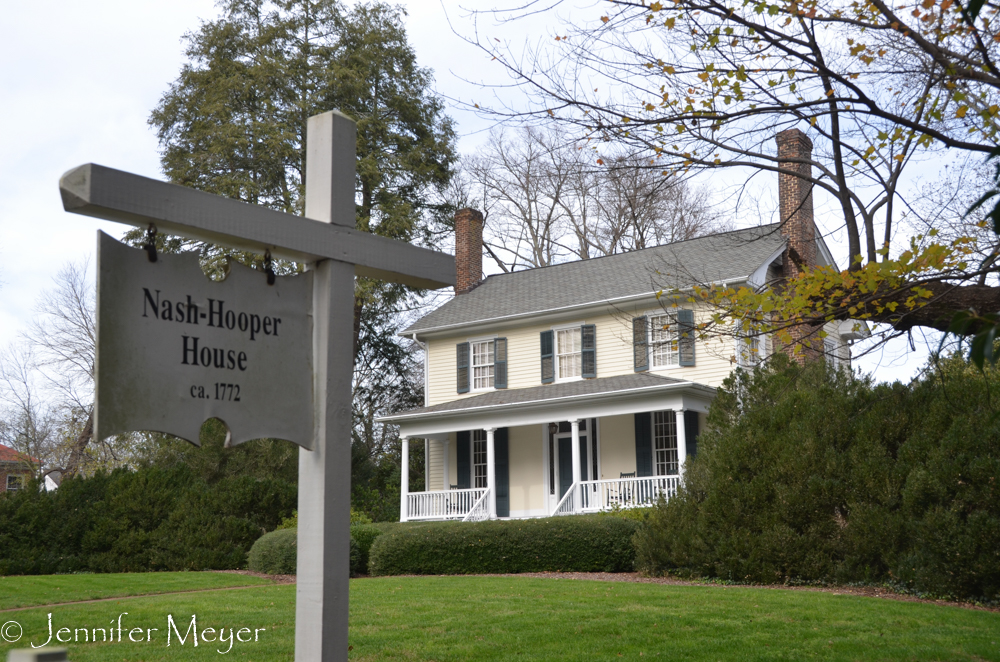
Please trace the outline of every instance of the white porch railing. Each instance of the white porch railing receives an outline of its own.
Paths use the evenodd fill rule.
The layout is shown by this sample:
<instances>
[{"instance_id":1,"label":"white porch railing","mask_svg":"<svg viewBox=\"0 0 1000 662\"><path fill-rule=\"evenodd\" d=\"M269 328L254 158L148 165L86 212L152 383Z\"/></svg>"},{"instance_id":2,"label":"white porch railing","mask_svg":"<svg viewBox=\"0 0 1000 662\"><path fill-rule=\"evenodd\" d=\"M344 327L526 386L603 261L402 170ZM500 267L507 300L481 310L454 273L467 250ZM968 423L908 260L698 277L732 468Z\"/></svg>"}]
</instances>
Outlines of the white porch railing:
<instances>
[{"instance_id":1,"label":"white porch railing","mask_svg":"<svg viewBox=\"0 0 1000 662\"><path fill-rule=\"evenodd\" d=\"M463 519L464 522L471 521L481 521L488 520L490 516L489 509L490 488L486 488L483 494L468 513Z\"/></svg>"},{"instance_id":2,"label":"white porch railing","mask_svg":"<svg viewBox=\"0 0 1000 662\"><path fill-rule=\"evenodd\" d=\"M557 506L553 514L558 515L611 510L615 508L628 508L654 505L661 495L667 500L676 494L680 481L680 476L666 476L611 479L583 481L572 486Z\"/></svg>"},{"instance_id":3,"label":"white porch railing","mask_svg":"<svg viewBox=\"0 0 1000 662\"><path fill-rule=\"evenodd\" d=\"M475 509L488 493L488 488L471 488L473 489L442 490L408 493L406 520L429 520L466 519Z\"/></svg>"},{"instance_id":4,"label":"white porch railing","mask_svg":"<svg viewBox=\"0 0 1000 662\"><path fill-rule=\"evenodd\" d=\"M576 500L575 496L580 483L574 483L566 492L563 497L557 505L553 513L554 516L573 514L577 512L576 505Z\"/></svg>"}]
</instances>

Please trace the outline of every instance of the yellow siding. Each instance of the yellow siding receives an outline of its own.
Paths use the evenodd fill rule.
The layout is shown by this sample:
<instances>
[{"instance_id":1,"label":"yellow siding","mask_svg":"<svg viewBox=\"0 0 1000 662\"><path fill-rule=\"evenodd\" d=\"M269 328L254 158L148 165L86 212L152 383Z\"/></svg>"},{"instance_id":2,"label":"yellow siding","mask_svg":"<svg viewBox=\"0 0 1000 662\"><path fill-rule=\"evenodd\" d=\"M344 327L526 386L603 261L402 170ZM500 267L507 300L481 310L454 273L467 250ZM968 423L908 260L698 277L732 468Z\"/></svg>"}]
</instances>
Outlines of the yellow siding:
<instances>
[{"instance_id":1,"label":"yellow siding","mask_svg":"<svg viewBox=\"0 0 1000 662\"><path fill-rule=\"evenodd\" d=\"M443 442L432 439L428 443L428 455L427 459L428 475L428 481L427 490L441 490L443 487Z\"/></svg>"},{"instance_id":2,"label":"yellow siding","mask_svg":"<svg viewBox=\"0 0 1000 662\"><path fill-rule=\"evenodd\" d=\"M636 472L636 466L634 414L625 415L604 417L599 420L600 467L602 479L619 478L621 473Z\"/></svg>"},{"instance_id":3,"label":"yellow siding","mask_svg":"<svg viewBox=\"0 0 1000 662\"><path fill-rule=\"evenodd\" d=\"M509 427L509 467L510 507L511 515L515 516L526 511L540 511L544 506L543 461L543 431L540 425Z\"/></svg>"},{"instance_id":4,"label":"yellow siding","mask_svg":"<svg viewBox=\"0 0 1000 662\"><path fill-rule=\"evenodd\" d=\"M631 320L633 316L646 313L649 309L643 308L638 310L611 312L568 320L567 324L595 324L597 345L597 377L634 374ZM553 329L552 323L530 324L511 329L499 330L495 335L508 338L508 388L525 388L541 385L540 358L540 332ZM457 394L456 375L456 344L492 333L473 336L461 335L438 339L428 341L429 406L476 395L475 391L465 394ZM731 359L735 353L732 337L718 336L696 343L696 365L692 367L661 369L652 372L711 386L719 386L732 369ZM696 322L707 321L708 312L696 313Z\"/></svg>"}]
</instances>

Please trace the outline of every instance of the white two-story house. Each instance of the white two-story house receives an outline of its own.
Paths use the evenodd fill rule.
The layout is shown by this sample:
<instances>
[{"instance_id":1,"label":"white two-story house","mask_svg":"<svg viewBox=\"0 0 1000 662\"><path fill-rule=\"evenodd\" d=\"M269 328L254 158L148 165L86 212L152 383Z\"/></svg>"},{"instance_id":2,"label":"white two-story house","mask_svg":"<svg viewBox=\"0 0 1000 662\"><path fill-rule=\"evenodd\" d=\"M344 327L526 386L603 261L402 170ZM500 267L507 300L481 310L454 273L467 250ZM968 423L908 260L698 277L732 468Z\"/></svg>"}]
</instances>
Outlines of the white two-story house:
<instances>
[{"instance_id":1,"label":"white two-story house","mask_svg":"<svg viewBox=\"0 0 1000 662\"><path fill-rule=\"evenodd\" d=\"M788 173L779 175L782 222L615 255L482 278L482 215L467 208L456 214L456 296L402 332L425 346L425 406L381 419L399 426L403 444L401 520L514 518L537 517L648 504L661 495L672 496L682 478L686 459L696 454L699 435L716 389L735 367L770 352L769 343L743 340L736 334L696 335L694 326L708 319L712 311L671 295L699 284L722 283L761 287L785 277L796 264L834 264L829 251L813 223L809 183ZM419 440L426 449L426 492L408 492L409 443ZM825 348L828 359L850 362L849 335L830 324ZM811 144L805 135L793 129L778 136L779 148L810 157Z\"/></svg>"}]
</instances>

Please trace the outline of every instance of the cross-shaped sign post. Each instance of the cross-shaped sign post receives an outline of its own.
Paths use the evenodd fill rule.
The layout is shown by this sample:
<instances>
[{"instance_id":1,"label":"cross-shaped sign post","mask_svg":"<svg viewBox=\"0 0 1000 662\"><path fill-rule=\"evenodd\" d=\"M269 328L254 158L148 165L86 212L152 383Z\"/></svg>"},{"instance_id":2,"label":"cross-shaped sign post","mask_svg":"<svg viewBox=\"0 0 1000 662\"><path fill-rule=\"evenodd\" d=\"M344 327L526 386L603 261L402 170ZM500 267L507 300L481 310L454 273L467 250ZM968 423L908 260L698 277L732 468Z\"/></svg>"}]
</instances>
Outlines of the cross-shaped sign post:
<instances>
[{"instance_id":1,"label":"cross-shaped sign post","mask_svg":"<svg viewBox=\"0 0 1000 662\"><path fill-rule=\"evenodd\" d=\"M197 431L205 419L216 415L228 424L232 443L279 434L299 444L298 531L295 659L300 662L346 660L348 655L348 614L354 289L355 273L429 289L455 285L454 257L355 230L356 125L350 118L334 111L308 119L305 218L90 164L70 170L59 181L65 210L142 227L153 224L158 231L307 263L307 273L266 285L263 273L252 284L249 270L231 273L222 284L187 276L198 264L185 256L149 256L102 237L99 252L97 397L94 434L99 438L127 430L153 430L177 435L197 443ZM310 407L282 406L290 398L307 401Z\"/></svg>"}]
</instances>

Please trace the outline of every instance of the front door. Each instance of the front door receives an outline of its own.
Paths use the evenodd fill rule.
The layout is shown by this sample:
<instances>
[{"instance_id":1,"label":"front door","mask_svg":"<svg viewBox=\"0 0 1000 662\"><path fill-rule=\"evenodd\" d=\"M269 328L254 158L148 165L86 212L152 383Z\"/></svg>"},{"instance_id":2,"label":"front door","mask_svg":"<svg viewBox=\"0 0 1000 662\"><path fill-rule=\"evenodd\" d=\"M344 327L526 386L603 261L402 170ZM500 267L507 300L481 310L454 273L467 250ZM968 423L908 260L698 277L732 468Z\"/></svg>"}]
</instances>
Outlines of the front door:
<instances>
[{"instance_id":1,"label":"front door","mask_svg":"<svg viewBox=\"0 0 1000 662\"><path fill-rule=\"evenodd\" d=\"M564 436L558 438L559 497L560 501L573 482L572 467L572 436ZM580 434L580 450L581 480L588 480L588 467L587 434Z\"/></svg>"},{"instance_id":2,"label":"front door","mask_svg":"<svg viewBox=\"0 0 1000 662\"><path fill-rule=\"evenodd\" d=\"M572 437L560 437L558 440L559 494L560 501L571 486L573 477L572 470Z\"/></svg>"}]
</instances>

